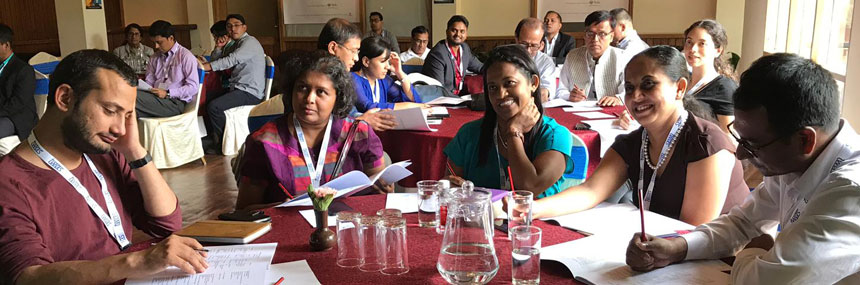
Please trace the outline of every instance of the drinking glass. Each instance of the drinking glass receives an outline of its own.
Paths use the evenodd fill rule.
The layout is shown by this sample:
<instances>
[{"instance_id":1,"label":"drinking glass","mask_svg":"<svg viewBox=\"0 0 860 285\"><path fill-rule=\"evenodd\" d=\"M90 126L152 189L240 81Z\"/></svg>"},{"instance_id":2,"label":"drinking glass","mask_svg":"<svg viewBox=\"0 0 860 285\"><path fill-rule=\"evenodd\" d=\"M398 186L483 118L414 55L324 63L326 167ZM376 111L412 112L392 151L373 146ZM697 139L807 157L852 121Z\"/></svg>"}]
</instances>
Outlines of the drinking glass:
<instances>
[{"instance_id":1,"label":"drinking glass","mask_svg":"<svg viewBox=\"0 0 860 285\"><path fill-rule=\"evenodd\" d=\"M380 209L375 213L379 216L384 218L389 217L402 217L402 213L401 210L397 209Z\"/></svg>"},{"instance_id":2,"label":"drinking glass","mask_svg":"<svg viewBox=\"0 0 860 285\"><path fill-rule=\"evenodd\" d=\"M515 226L509 231L511 235L512 259L512 284L540 284L540 265L541 229L535 226L527 225Z\"/></svg>"},{"instance_id":3,"label":"drinking glass","mask_svg":"<svg viewBox=\"0 0 860 285\"><path fill-rule=\"evenodd\" d=\"M436 227L436 214L439 209L439 182L434 180L425 180L417 182L418 190L419 227Z\"/></svg>"},{"instance_id":4,"label":"drinking glass","mask_svg":"<svg viewBox=\"0 0 860 285\"><path fill-rule=\"evenodd\" d=\"M338 250L337 265L343 267L358 267L362 262L361 253L359 249L359 229L357 226L362 213L350 211L343 211L338 213L336 218L337 230L337 242Z\"/></svg>"},{"instance_id":5,"label":"drinking glass","mask_svg":"<svg viewBox=\"0 0 860 285\"><path fill-rule=\"evenodd\" d=\"M359 224L359 245L363 261L359 268L362 271L369 272L378 271L384 268L383 257L383 243L382 218L375 215L369 216L361 216Z\"/></svg>"},{"instance_id":6,"label":"drinking glass","mask_svg":"<svg viewBox=\"0 0 860 285\"><path fill-rule=\"evenodd\" d=\"M508 229L511 229L520 225L531 225L532 217L533 193L528 191L512 191L507 195L508 207ZM509 239L512 239L511 231L509 230Z\"/></svg>"},{"instance_id":7,"label":"drinking glass","mask_svg":"<svg viewBox=\"0 0 860 285\"><path fill-rule=\"evenodd\" d=\"M409 271L408 261L406 221L400 217L387 216L383 221L384 240L383 244L384 248L384 267L381 272L387 275L398 275L406 273Z\"/></svg>"}]
</instances>

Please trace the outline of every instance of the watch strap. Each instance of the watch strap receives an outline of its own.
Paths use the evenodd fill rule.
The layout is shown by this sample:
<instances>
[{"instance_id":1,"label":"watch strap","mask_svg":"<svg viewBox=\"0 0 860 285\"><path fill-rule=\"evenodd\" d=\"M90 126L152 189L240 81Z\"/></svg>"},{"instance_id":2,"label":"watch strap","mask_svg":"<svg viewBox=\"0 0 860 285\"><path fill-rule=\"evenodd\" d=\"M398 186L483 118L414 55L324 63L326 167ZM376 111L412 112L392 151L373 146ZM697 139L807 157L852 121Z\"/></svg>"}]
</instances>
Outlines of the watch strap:
<instances>
[{"instance_id":1,"label":"watch strap","mask_svg":"<svg viewBox=\"0 0 860 285\"><path fill-rule=\"evenodd\" d=\"M137 160L131 161L128 162L129 165L131 169L136 169L142 167L146 165L150 162L152 161L152 159L151 155L147 152L147 154L142 158Z\"/></svg>"}]
</instances>

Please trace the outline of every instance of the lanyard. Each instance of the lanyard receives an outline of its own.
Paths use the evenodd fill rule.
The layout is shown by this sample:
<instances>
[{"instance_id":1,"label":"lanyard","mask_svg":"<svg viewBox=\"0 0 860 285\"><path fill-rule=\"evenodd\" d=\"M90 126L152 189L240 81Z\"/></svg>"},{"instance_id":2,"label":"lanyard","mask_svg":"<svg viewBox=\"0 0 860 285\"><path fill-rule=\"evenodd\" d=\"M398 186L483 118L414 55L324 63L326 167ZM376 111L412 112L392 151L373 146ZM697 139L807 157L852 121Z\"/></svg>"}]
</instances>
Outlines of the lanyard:
<instances>
[{"instance_id":1,"label":"lanyard","mask_svg":"<svg viewBox=\"0 0 860 285\"><path fill-rule=\"evenodd\" d=\"M647 191L645 192L643 204L647 211L650 207L651 199L657 173L659 169L665 161L672 146L680 133L682 127L688 116L688 111L682 111L680 116L676 122L673 125L663 146L655 168L651 176ZM638 185L638 191L643 191L643 183L646 151L646 141L648 138L647 131L643 129L642 136L642 142L640 150L640 167Z\"/></svg>"},{"instance_id":2,"label":"lanyard","mask_svg":"<svg viewBox=\"0 0 860 285\"><path fill-rule=\"evenodd\" d=\"M0 66L0 74L2 74L2 72L5 68L8 63L14 55L14 53L13 52Z\"/></svg>"},{"instance_id":3,"label":"lanyard","mask_svg":"<svg viewBox=\"0 0 860 285\"><path fill-rule=\"evenodd\" d=\"M310 151L302 130L301 126L294 113L293 118L294 125L302 152L313 187L318 188L324 171L324 163L327 152L328 145L330 137L330 133L332 126L332 117L330 116L324 135L317 161L316 167L314 166Z\"/></svg>"},{"instance_id":4,"label":"lanyard","mask_svg":"<svg viewBox=\"0 0 860 285\"><path fill-rule=\"evenodd\" d=\"M170 51L167 52L163 54L165 58L162 70L163 76L163 78L161 82L167 84L171 84L170 79L170 73L173 67L175 66L178 59L176 59L176 53L170 54Z\"/></svg>"},{"instance_id":5,"label":"lanyard","mask_svg":"<svg viewBox=\"0 0 860 285\"><path fill-rule=\"evenodd\" d=\"M459 93L460 89L462 89L463 77L461 56L462 54L462 46L459 48L457 53L454 52L453 47L446 43L446 47L447 46L451 55L452 60L454 60L455 66L455 91L454 93L455 95Z\"/></svg>"},{"instance_id":6,"label":"lanyard","mask_svg":"<svg viewBox=\"0 0 860 285\"><path fill-rule=\"evenodd\" d=\"M493 135L494 143L497 155L499 167L498 166L499 173L500 189L505 190L511 190L510 187L506 181L507 176L506 176L505 171L503 171L504 167L502 165L502 159L498 145L498 139L499 141L498 132L498 127L495 127Z\"/></svg>"},{"instance_id":7,"label":"lanyard","mask_svg":"<svg viewBox=\"0 0 860 285\"><path fill-rule=\"evenodd\" d=\"M84 199L90 208L102 222L109 233L119 245L121 250L125 250L130 244L124 232L121 219L111 195L108 190L106 182L104 178L87 155L83 155L91 170L98 180L101 186L101 191L104 198L109 215L104 211L90 195L87 190L75 176L52 156L48 151L43 148L32 133L31 133L28 139L30 146L36 155L44 162L64 178Z\"/></svg>"},{"instance_id":8,"label":"lanyard","mask_svg":"<svg viewBox=\"0 0 860 285\"><path fill-rule=\"evenodd\" d=\"M377 79L375 83L371 88L372 96L373 103L380 103L381 93L381 88L379 87L382 81ZM367 82L370 83L370 79L366 77L364 78L369 81Z\"/></svg>"}]
</instances>

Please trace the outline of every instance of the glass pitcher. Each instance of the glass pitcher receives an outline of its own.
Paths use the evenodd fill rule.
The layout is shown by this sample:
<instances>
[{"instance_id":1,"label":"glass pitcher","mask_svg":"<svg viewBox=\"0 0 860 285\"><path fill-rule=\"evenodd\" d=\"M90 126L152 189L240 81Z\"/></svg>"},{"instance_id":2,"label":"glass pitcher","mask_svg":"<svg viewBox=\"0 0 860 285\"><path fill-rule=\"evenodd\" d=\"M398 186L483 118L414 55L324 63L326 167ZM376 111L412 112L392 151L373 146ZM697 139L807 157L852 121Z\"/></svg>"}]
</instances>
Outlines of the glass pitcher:
<instances>
[{"instance_id":1,"label":"glass pitcher","mask_svg":"<svg viewBox=\"0 0 860 285\"><path fill-rule=\"evenodd\" d=\"M445 280L452 284L487 284L497 273L499 266L494 246L492 222L489 210L491 206L489 194L481 191L464 192L449 202L447 221L440 253L437 264L437 269Z\"/></svg>"}]
</instances>

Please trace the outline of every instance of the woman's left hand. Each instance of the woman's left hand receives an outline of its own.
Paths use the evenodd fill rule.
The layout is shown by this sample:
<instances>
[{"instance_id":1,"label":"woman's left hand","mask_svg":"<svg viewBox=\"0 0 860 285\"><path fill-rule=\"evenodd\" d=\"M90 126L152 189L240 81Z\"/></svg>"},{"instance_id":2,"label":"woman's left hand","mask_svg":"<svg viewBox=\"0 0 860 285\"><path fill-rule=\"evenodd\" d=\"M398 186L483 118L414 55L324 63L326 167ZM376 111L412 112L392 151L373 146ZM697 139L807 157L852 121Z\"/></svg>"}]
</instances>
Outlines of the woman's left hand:
<instances>
[{"instance_id":1,"label":"woman's left hand","mask_svg":"<svg viewBox=\"0 0 860 285\"><path fill-rule=\"evenodd\" d=\"M511 118L508 122L508 133L524 133L528 132L535 126L537 122L540 118L540 113L537 108L535 104L530 100L529 102L521 111Z\"/></svg>"}]
</instances>

